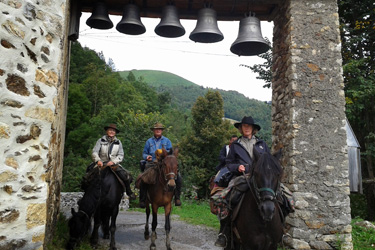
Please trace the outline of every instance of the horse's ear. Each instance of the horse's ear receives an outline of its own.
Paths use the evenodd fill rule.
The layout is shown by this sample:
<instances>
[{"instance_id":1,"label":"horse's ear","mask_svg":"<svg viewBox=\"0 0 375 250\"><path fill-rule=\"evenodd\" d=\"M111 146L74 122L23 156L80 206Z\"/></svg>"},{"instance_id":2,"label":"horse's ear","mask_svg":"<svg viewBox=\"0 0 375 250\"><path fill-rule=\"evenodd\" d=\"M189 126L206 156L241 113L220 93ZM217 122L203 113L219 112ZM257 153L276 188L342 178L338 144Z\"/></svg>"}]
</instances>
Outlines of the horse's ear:
<instances>
[{"instance_id":1,"label":"horse's ear","mask_svg":"<svg viewBox=\"0 0 375 250\"><path fill-rule=\"evenodd\" d=\"M177 146L176 148L174 148L173 154L176 158L178 156L178 152L179 150Z\"/></svg>"},{"instance_id":2,"label":"horse's ear","mask_svg":"<svg viewBox=\"0 0 375 250\"><path fill-rule=\"evenodd\" d=\"M259 157L260 159L261 153L257 151L255 147L253 149L254 160L255 162L258 161Z\"/></svg>"},{"instance_id":3,"label":"horse's ear","mask_svg":"<svg viewBox=\"0 0 375 250\"><path fill-rule=\"evenodd\" d=\"M272 155L278 160L280 160L282 156L282 149L280 148L277 152Z\"/></svg>"},{"instance_id":4,"label":"horse's ear","mask_svg":"<svg viewBox=\"0 0 375 250\"><path fill-rule=\"evenodd\" d=\"M75 208L71 208L71 212L73 216L76 214L75 210L73 209Z\"/></svg>"}]
</instances>

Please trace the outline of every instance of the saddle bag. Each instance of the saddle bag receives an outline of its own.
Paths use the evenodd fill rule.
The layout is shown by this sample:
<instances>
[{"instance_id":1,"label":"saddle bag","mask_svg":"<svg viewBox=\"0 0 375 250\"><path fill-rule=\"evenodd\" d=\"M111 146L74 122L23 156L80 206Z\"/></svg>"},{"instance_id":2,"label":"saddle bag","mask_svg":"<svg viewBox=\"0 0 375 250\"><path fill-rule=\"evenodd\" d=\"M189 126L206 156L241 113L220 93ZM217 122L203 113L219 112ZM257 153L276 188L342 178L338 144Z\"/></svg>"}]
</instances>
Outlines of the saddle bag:
<instances>
[{"instance_id":1,"label":"saddle bag","mask_svg":"<svg viewBox=\"0 0 375 250\"><path fill-rule=\"evenodd\" d=\"M145 183L146 184L154 184L156 183L156 179L158 175L158 170L156 166L155 167L151 167L146 169L143 173L139 174L136 181L136 187L139 188L140 188L141 182Z\"/></svg>"}]
</instances>

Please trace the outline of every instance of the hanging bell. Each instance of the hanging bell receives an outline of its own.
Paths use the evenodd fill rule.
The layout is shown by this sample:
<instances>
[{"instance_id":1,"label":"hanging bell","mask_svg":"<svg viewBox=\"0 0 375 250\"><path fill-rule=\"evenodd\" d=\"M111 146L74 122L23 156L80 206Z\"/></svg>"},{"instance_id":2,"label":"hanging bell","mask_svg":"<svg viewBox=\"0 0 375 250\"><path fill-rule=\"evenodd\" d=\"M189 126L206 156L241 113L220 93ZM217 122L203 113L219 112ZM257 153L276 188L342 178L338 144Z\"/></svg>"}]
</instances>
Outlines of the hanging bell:
<instances>
[{"instance_id":1,"label":"hanging bell","mask_svg":"<svg viewBox=\"0 0 375 250\"><path fill-rule=\"evenodd\" d=\"M163 8L161 21L160 22L156 27L155 29L155 33L160 36L170 38L174 38L182 36L185 34L185 30L183 26L181 24L179 19L177 7L173 5L169 4Z\"/></svg>"},{"instance_id":2,"label":"hanging bell","mask_svg":"<svg viewBox=\"0 0 375 250\"><path fill-rule=\"evenodd\" d=\"M144 25L142 23L140 19L140 11L137 5L130 3L124 7L123 16L120 22L116 25L116 29L120 32L125 34L134 35L139 35L145 33L146 29Z\"/></svg>"},{"instance_id":3,"label":"hanging bell","mask_svg":"<svg viewBox=\"0 0 375 250\"><path fill-rule=\"evenodd\" d=\"M253 15L251 15L244 18L240 21L238 37L231 46L230 50L233 53L240 56L249 56L258 55L268 51L270 47L265 39L262 37L260 24L260 20Z\"/></svg>"},{"instance_id":4,"label":"hanging bell","mask_svg":"<svg viewBox=\"0 0 375 250\"><path fill-rule=\"evenodd\" d=\"M224 39L224 37L221 31L219 30L217 22L217 16L216 11L211 8L205 7L198 12L198 17L197 24L195 28L191 33L189 37L192 41L196 42L205 43L213 43L218 42Z\"/></svg>"},{"instance_id":5,"label":"hanging bell","mask_svg":"<svg viewBox=\"0 0 375 250\"><path fill-rule=\"evenodd\" d=\"M94 5L92 15L87 19L86 24L92 28L101 29L109 29L113 27L113 23L112 22L109 18L108 11L105 3L103 2L98 2Z\"/></svg>"}]
</instances>

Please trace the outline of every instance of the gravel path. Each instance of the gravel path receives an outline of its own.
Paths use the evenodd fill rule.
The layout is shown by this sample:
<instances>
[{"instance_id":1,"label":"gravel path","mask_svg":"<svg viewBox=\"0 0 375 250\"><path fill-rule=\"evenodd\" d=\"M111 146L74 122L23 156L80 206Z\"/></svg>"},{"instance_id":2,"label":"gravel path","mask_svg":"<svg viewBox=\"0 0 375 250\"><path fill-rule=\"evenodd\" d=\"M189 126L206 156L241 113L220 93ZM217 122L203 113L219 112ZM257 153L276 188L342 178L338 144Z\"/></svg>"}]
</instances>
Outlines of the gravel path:
<instances>
[{"instance_id":1,"label":"gravel path","mask_svg":"<svg viewBox=\"0 0 375 250\"><path fill-rule=\"evenodd\" d=\"M222 248L214 247L214 242L216 239L217 232L215 230L202 226L197 226L189 224L179 220L177 215L172 215L171 225L172 227L170 235L171 239L171 248L177 250L196 250L200 249L205 250L218 250ZM116 242L117 248L120 250L149 249L151 240L145 240L143 235L146 217L145 213L137 212L121 211L117 219ZM156 243L157 249L166 249L165 243L164 214L158 214L157 238ZM101 240L101 244L109 244L109 240ZM150 216L150 231L151 229L151 220L152 216Z\"/></svg>"}]
</instances>

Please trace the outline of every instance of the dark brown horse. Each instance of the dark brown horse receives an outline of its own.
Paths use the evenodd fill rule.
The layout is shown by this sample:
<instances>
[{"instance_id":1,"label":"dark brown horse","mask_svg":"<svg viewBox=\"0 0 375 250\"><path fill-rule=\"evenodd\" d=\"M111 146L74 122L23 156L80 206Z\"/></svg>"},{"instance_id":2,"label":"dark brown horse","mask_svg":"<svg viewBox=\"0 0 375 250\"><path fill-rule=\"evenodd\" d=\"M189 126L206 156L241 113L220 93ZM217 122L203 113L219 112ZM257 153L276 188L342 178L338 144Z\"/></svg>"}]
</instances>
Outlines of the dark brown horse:
<instances>
[{"instance_id":1,"label":"dark brown horse","mask_svg":"<svg viewBox=\"0 0 375 250\"><path fill-rule=\"evenodd\" d=\"M152 213L152 229L151 242L150 249L156 249L155 240L156 240L157 214L159 207L164 207L165 213L165 226L164 226L166 234L166 245L168 250L171 250L170 243L170 239L169 235L171 227L170 222L170 216L172 209L172 199L174 195L174 190L176 186L175 180L176 180L178 172L178 163L177 159L178 153L178 148L175 149L168 152L163 148L161 151L157 151L156 153L158 160L158 164L157 169L158 177L155 184L149 185L147 187L146 212L146 222L144 236L146 240L149 239L149 227L150 205L151 203Z\"/></svg>"},{"instance_id":2,"label":"dark brown horse","mask_svg":"<svg viewBox=\"0 0 375 250\"><path fill-rule=\"evenodd\" d=\"M245 194L244 199L240 208L238 214L232 223L234 249L265 250L276 250L278 243L282 241L283 229L282 212L276 197L280 189L281 178L283 173L279 160L281 156L281 151L273 155L269 153L260 154L254 149L254 161L249 182L250 189Z\"/></svg>"}]
</instances>

